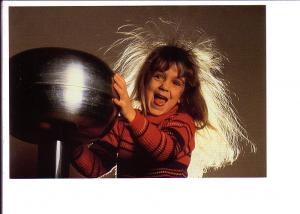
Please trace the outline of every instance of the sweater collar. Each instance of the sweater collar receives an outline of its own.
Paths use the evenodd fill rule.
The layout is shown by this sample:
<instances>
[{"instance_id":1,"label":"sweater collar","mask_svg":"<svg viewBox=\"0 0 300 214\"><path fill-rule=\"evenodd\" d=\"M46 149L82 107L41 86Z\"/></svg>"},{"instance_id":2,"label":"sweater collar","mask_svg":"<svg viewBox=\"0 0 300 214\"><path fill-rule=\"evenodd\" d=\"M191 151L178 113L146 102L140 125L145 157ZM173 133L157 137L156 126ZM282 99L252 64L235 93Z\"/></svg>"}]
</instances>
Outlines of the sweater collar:
<instances>
[{"instance_id":1,"label":"sweater collar","mask_svg":"<svg viewBox=\"0 0 300 214\"><path fill-rule=\"evenodd\" d=\"M146 117L149 121L150 122L155 123L153 124L158 124L162 122L162 121L166 119L172 115L178 112L178 105L177 105L173 107L170 111L158 116L150 114L149 112Z\"/></svg>"}]
</instances>

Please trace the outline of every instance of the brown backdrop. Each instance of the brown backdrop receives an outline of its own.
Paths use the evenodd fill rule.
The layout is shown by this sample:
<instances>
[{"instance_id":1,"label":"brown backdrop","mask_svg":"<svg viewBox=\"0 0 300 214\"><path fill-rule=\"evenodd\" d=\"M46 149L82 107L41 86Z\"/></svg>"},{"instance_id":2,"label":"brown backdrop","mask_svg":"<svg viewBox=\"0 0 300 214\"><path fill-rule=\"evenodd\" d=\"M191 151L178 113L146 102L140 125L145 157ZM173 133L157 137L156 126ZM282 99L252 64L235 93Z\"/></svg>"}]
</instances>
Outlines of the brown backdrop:
<instances>
[{"instance_id":1,"label":"brown backdrop","mask_svg":"<svg viewBox=\"0 0 300 214\"><path fill-rule=\"evenodd\" d=\"M248 132L249 137L257 146L258 150L255 154L246 152L231 166L205 174L206 177L266 177L266 67L265 6L160 6L114 7L104 6L102 7L11 7L9 11L10 56L27 49L41 47L63 47L82 50L100 57L99 48L110 44L118 37L114 33L120 25L125 24L128 20L141 25L150 18L161 17L171 20L180 21L183 25L193 28L203 28L208 34L216 39L218 48L230 59L225 63L224 78L230 82L230 88L236 95L233 100L244 126ZM11 137L10 144L10 176L14 178L35 177L37 150L36 146ZM81 177L72 167L71 172L71 177ZM107 63L111 63L108 58Z\"/></svg>"}]
</instances>

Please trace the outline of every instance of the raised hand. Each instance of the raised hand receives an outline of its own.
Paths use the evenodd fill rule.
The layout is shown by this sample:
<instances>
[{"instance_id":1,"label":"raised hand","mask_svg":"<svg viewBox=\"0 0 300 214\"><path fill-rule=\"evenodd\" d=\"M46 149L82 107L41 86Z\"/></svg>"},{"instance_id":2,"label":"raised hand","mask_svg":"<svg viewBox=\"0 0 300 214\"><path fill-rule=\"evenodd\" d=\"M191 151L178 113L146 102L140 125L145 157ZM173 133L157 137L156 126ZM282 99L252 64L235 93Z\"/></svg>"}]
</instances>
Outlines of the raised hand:
<instances>
[{"instance_id":1,"label":"raised hand","mask_svg":"<svg viewBox=\"0 0 300 214\"><path fill-rule=\"evenodd\" d=\"M119 100L118 98L113 98L113 102L118 106L120 107L122 115L130 122L135 118L136 113L133 107L132 106L131 100L128 94L128 93L125 80L118 74L115 74L113 78L113 86L119 96Z\"/></svg>"}]
</instances>

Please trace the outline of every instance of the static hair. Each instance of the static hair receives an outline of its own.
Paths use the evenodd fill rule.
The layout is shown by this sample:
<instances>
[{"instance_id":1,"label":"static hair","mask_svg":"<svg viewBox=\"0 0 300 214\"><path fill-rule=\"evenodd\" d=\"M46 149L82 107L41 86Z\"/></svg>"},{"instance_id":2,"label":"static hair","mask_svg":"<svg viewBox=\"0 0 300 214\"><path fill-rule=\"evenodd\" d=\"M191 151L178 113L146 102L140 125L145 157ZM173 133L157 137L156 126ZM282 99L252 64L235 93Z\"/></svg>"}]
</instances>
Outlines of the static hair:
<instances>
[{"instance_id":1,"label":"static hair","mask_svg":"<svg viewBox=\"0 0 300 214\"><path fill-rule=\"evenodd\" d=\"M125 79L128 85L128 91L130 95L134 92L135 82L147 59L154 51L162 47L168 46L177 47L189 52L192 57L197 69L197 76L200 83L199 92L205 101L207 110L207 124L204 128L196 130L195 139L196 145L191 158L191 162L188 169L188 173L189 177L202 177L205 172L210 169L217 169L233 163L238 157L245 145L250 145L252 151L256 150L255 146L248 138L245 130L242 126L233 106L231 97L225 81L219 77L222 75L221 70L223 66L223 62L226 58L216 49L214 40L206 37L203 31L196 31L187 35L180 30L180 26L172 22L166 21L160 19L157 21L147 21L144 26L138 26L131 24L121 26L116 33L121 34L121 38L114 42L107 51L116 48L123 48L118 58L113 67L113 69L121 74ZM136 99L132 101L135 108L141 108L141 100ZM195 39L188 37L195 37Z\"/></svg>"}]
</instances>

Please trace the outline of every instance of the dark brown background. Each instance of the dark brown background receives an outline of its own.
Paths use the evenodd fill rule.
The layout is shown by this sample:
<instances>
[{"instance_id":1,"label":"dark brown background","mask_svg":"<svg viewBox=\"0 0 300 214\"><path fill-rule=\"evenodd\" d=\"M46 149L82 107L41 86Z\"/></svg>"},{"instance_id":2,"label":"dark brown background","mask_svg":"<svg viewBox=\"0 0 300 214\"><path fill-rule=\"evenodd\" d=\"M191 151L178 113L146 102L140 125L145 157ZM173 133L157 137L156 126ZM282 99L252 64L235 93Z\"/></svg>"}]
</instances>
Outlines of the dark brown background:
<instances>
[{"instance_id":1,"label":"dark brown background","mask_svg":"<svg viewBox=\"0 0 300 214\"><path fill-rule=\"evenodd\" d=\"M118 36L114 33L116 29L128 21L142 25L149 18L161 17L171 20L180 21L184 25L193 29L202 27L208 34L216 39L218 48L231 60L225 63L224 72L224 78L230 82L230 89L237 95L232 98L244 126L248 132L249 138L257 145L258 151L254 154L247 151L232 165L216 171L207 172L204 177L266 177L266 75L265 6L150 6L128 7L102 7L11 7L9 11L10 41L10 56L27 49L39 47L63 47L82 50L101 57L99 48L111 44ZM15 178L26 178L35 177L37 149L35 145L20 141L11 136L10 145L10 177ZM72 167L70 177L81 177ZM111 63L110 59L105 59L107 63Z\"/></svg>"}]
</instances>

